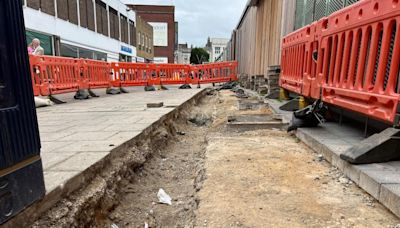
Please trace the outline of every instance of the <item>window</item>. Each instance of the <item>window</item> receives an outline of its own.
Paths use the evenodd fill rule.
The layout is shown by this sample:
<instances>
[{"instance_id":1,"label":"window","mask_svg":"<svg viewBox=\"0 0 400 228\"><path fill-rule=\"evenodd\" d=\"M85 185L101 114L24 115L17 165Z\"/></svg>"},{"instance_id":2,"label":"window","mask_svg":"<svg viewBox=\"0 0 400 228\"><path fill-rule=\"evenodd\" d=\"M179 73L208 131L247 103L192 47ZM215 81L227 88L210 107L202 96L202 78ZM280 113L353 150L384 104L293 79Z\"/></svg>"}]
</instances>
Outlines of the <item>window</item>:
<instances>
[{"instance_id":1,"label":"window","mask_svg":"<svg viewBox=\"0 0 400 228\"><path fill-rule=\"evenodd\" d=\"M140 47L141 44L141 32L138 32L138 43Z\"/></svg>"},{"instance_id":2,"label":"window","mask_svg":"<svg viewBox=\"0 0 400 228\"><path fill-rule=\"evenodd\" d=\"M129 29L130 37L130 45L135 46L136 46L136 29L135 25L133 21L129 20L129 27L130 31Z\"/></svg>"},{"instance_id":3,"label":"window","mask_svg":"<svg viewBox=\"0 0 400 228\"><path fill-rule=\"evenodd\" d=\"M61 43L60 54L60 55L64 57L81 58L88 59L101 60L106 61L107 59L107 54L105 53L95 51L67 44Z\"/></svg>"},{"instance_id":4,"label":"window","mask_svg":"<svg viewBox=\"0 0 400 228\"><path fill-rule=\"evenodd\" d=\"M110 34L111 38L113 38L117 40L119 40L119 26L118 13L115 9L111 8L109 8L110 24Z\"/></svg>"},{"instance_id":5,"label":"window","mask_svg":"<svg viewBox=\"0 0 400 228\"><path fill-rule=\"evenodd\" d=\"M220 54L221 52L221 47L215 47L215 54Z\"/></svg>"},{"instance_id":6,"label":"window","mask_svg":"<svg viewBox=\"0 0 400 228\"><path fill-rule=\"evenodd\" d=\"M125 43L128 43L128 38L129 40L128 35L129 37L128 30L128 26L127 17L126 17L122 15L120 17L121 33L121 41Z\"/></svg>"},{"instance_id":7,"label":"window","mask_svg":"<svg viewBox=\"0 0 400 228\"><path fill-rule=\"evenodd\" d=\"M97 29L97 33L104 34L102 35L108 36L108 20L107 15L106 4L98 0L96 0L96 19Z\"/></svg>"},{"instance_id":8,"label":"window","mask_svg":"<svg viewBox=\"0 0 400 228\"><path fill-rule=\"evenodd\" d=\"M93 31L95 30L94 21L94 11L93 4L92 0L79 0L80 18L80 26L86 28L87 28Z\"/></svg>"},{"instance_id":9,"label":"window","mask_svg":"<svg viewBox=\"0 0 400 228\"><path fill-rule=\"evenodd\" d=\"M31 43L34 38L38 38L41 42L41 45L44 50L44 54L47 55L53 55L53 37L48 35L36 32L26 30L26 36L27 44Z\"/></svg>"}]
</instances>

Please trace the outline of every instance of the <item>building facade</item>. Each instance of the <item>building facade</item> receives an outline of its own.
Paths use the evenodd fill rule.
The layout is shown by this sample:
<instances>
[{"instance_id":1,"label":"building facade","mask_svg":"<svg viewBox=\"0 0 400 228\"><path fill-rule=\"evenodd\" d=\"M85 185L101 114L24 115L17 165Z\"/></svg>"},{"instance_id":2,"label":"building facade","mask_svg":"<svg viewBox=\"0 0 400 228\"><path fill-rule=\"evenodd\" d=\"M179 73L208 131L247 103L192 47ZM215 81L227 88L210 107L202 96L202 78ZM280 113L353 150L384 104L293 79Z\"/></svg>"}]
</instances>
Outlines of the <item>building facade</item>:
<instances>
[{"instance_id":1,"label":"building facade","mask_svg":"<svg viewBox=\"0 0 400 228\"><path fill-rule=\"evenodd\" d=\"M219 60L220 58L220 57L225 50L229 41L229 39L221 38L208 38L206 46L206 48L205 48L209 54L210 55L209 62L215 62Z\"/></svg>"},{"instance_id":2,"label":"building facade","mask_svg":"<svg viewBox=\"0 0 400 228\"><path fill-rule=\"evenodd\" d=\"M25 25L27 32L27 40L28 44L33 38L39 38L45 50L45 54L69 57L95 59L109 61L119 61L136 62L136 17L135 13L118 0L24 0L24 9Z\"/></svg>"},{"instance_id":3,"label":"building facade","mask_svg":"<svg viewBox=\"0 0 400 228\"><path fill-rule=\"evenodd\" d=\"M142 5L127 5L136 12L136 14L153 26L154 58L154 63L174 63L175 37L175 7L173 6Z\"/></svg>"},{"instance_id":4,"label":"building facade","mask_svg":"<svg viewBox=\"0 0 400 228\"><path fill-rule=\"evenodd\" d=\"M176 49L175 56L175 63L182 64L190 64L191 51L192 49L190 46L189 48L187 43L185 44L178 44L177 51Z\"/></svg>"},{"instance_id":5,"label":"building facade","mask_svg":"<svg viewBox=\"0 0 400 228\"><path fill-rule=\"evenodd\" d=\"M139 16L136 17L136 18L137 46L137 62L141 62L146 63L153 62L154 55L153 34L153 27Z\"/></svg>"}]
</instances>

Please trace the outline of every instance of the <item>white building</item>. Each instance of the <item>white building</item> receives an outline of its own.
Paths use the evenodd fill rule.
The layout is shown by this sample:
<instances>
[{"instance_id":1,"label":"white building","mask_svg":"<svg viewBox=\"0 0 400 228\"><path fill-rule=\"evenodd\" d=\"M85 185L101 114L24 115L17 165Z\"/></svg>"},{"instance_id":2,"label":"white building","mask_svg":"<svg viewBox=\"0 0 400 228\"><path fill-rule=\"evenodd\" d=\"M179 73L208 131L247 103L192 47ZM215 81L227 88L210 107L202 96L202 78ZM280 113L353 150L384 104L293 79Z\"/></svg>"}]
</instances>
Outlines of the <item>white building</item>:
<instances>
[{"instance_id":1,"label":"white building","mask_svg":"<svg viewBox=\"0 0 400 228\"><path fill-rule=\"evenodd\" d=\"M206 49L210 55L210 57L209 62L213 62L217 61L222 53L224 52L229 41L229 39L221 38L208 38L208 39L205 50Z\"/></svg>"},{"instance_id":2,"label":"white building","mask_svg":"<svg viewBox=\"0 0 400 228\"><path fill-rule=\"evenodd\" d=\"M191 51L192 49L190 46L189 48L187 43L185 44L178 44L177 50L175 52L175 63L182 64L190 64Z\"/></svg>"},{"instance_id":3,"label":"white building","mask_svg":"<svg viewBox=\"0 0 400 228\"><path fill-rule=\"evenodd\" d=\"M25 25L27 32L27 38L28 42L35 37L40 38L46 54L70 57L85 58L111 61L119 61L136 62L136 32L135 25L136 17L135 13L119 0L51 0L47 1L29 0L24 0L24 8Z\"/></svg>"}]
</instances>

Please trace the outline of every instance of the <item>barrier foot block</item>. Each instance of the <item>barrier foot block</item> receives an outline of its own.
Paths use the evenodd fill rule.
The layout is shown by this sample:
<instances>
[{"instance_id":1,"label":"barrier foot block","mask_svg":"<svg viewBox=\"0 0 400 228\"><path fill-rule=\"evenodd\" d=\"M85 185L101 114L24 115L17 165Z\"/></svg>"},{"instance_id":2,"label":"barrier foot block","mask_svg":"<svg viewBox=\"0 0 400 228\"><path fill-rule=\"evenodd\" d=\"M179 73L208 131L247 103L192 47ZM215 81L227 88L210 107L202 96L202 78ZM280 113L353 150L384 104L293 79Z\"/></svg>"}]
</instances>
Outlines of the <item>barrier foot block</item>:
<instances>
[{"instance_id":1,"label":"barrier foot block","mask_svg":"<svg viewBox=\"0 0 400 228\"><path fill-rule=\"evenodd\" d=\"M83 100L88 99L90 98L89 93L85 90L78 90L75 95L74 98L74 99L79 100Z\"/></svg>"},{"instance_id":2,"label":"barrier foot block","mask_svg":"<svg viewBox=\"0 0 400 228\"><path fill-rule=\"evenodd\" d=\"M280 107L279 109L285 111L295 111L299 110L299 100L298 98L294 98L296 99L291 100L285 104Z\"/></svg>"},{"instance_id":3,"label":"barrier foot block","mask_svg":"<svg viewBox=\"0 0 400 228\"><path fill-rule=\"evenodd\" d=\"M168 88L162 85L160 85L159 90L170 90Z\"/></svg>"},{"instance_id":4,"label":"barrier foot block","mask_svg":"<svg viewBox=\"0 0 400 228\"><path fill-rule=\"evenodd\" d=\"M91 97L101 97L95 93L90 89L88 89L88 92Z\"/></svg>"},{"instance_id":5,"label":"barrier foot block","mask_svg":"<svg viewBox=\"0 0 400 228\"><path fill-rule=\"evenodd\" d=\"M122 87L120 87L121 94L122 93L128 93L130 92L126 89Z\"/></svg>"},{"instance_id":6,"label":"barrier foot block","mask_svg":"<svg viewBox=\"0 0 400 228\"><path fill-rule=\"evenodd\" d=\"M143 89L146 91L156 91L156 88L153 86L147 86Z\"/></svg>"},{"instance_id":7,"label":"barrier foot block","mask_svg":"<svg viewBox=\"0 0 400 228\"><path fill-rule=\"evenodd\" d=\"M48 96L48 97L50 101L51 101L55 104L64 104L67 103L63 101L59 99L58 99L51 95Z\"/></svg>"},{"instance_id":8,"label":"barrier foot block","mask_svg":"<svg viewBox=\"0 0 400 228\"><path fill-rule=\"evenodd\" d=\"M187 84L184 84L180 86L179 89L192 89L191 85Z\"/></svg>"},{"instance_id":9,"label":"barrier foot block","mask_svg":"<svg viewBox=\"0 0 400 228\"><path fill-rule=\"evenodd\" d=\"M119 94L122 92L120 90L112 87L111 88L107 88L106 93L106 94L113 95Z\"/></svg>"},{"instance_id":10,"label":"barrier foot block","mask_svg":"<svg viewBox=\"0 0 400 228\"><path fill-rule=\"evenodd\" d=\"M197 87L199 90L201 87L201 85L199 83Z\"/></svg>"},{"instance_id":11,"label":"barrier foot block","mask_svg":"<svg viewBox=\"0 0 400 228\"><path fill-rule=\"evenodd\" d=\"M378 134L375 134L364 140L360 144L356 145L349 149L345 152L340 155L340 158L353 164L362 164L379 163L391 161L398 160L400 159L400 152L399 154L400 146L400 129L391 128L387 128L387 129Z\"/></svg>"}]
</instances>

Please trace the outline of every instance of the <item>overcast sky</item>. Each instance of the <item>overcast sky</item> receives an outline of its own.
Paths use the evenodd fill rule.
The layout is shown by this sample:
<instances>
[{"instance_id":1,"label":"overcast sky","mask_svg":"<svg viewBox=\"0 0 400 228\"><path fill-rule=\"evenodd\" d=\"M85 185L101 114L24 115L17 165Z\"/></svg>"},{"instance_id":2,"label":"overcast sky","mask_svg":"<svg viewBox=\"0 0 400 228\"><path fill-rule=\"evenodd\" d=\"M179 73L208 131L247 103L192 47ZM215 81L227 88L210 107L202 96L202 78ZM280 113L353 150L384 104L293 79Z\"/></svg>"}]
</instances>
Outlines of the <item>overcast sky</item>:
<instances>
[{"instance_id":1,"label":"overcast sky","mask_svg":"<svg viewBox=\"0 0 400 228\"><path fill-rule=\"evenodd\" d=\"M150 4L171 5L175 5L175 20L179 22L179 43L188 43L197 46L204 46L207 41L207 37L230 38L232 31L237 24L247 2L247 0L126 0L125 1L134 2L134 4Z\"/></svg>"}]
</instances>

